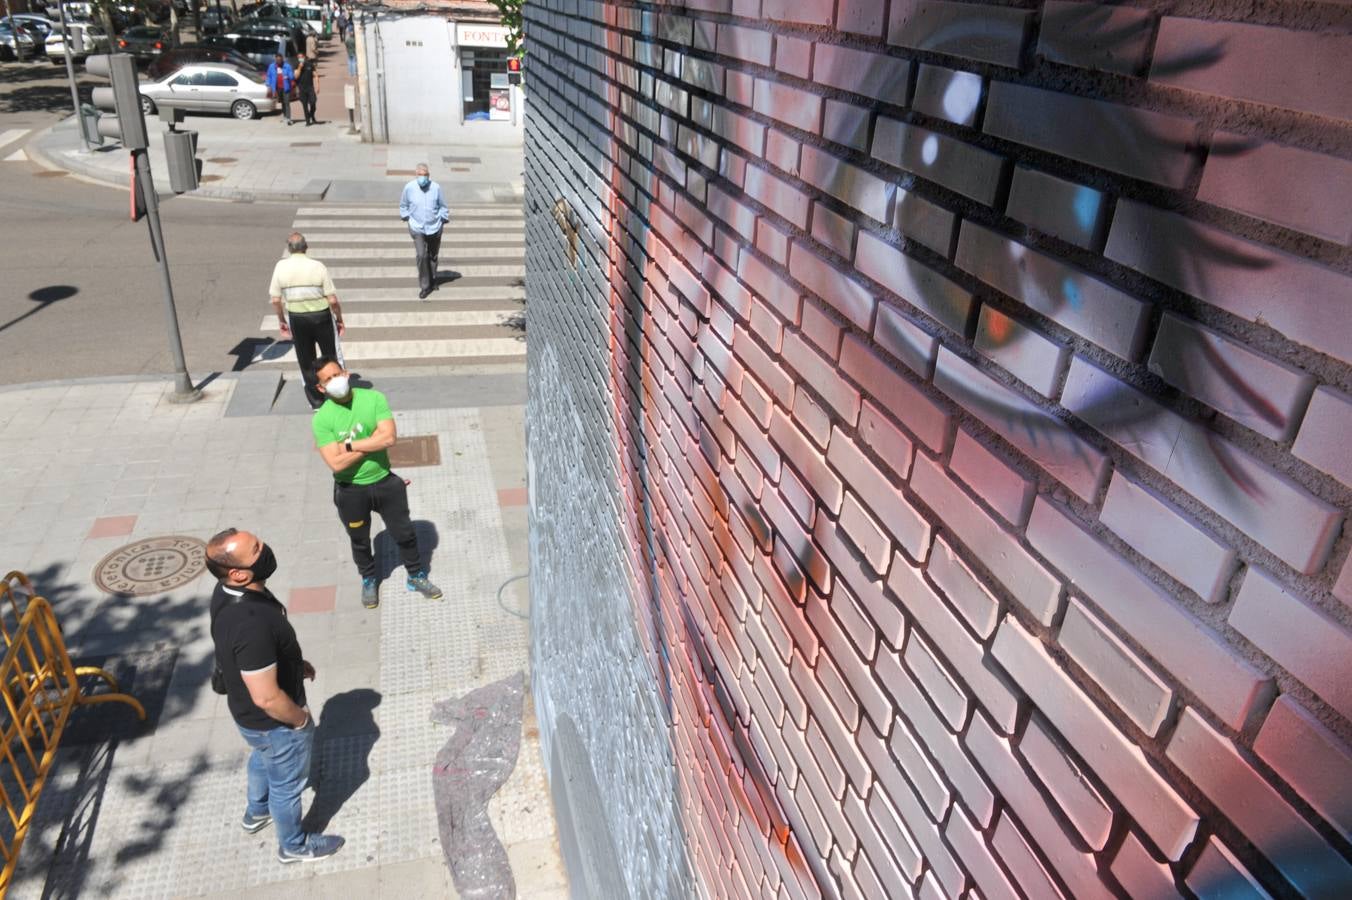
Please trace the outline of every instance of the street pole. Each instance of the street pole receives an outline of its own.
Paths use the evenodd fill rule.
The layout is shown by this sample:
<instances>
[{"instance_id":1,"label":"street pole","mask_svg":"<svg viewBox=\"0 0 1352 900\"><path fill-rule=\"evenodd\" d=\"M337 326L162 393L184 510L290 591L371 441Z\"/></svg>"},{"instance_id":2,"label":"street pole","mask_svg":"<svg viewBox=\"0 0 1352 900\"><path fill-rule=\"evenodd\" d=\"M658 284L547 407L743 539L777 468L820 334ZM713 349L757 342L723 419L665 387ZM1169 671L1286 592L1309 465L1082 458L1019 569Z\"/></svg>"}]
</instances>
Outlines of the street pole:
<instances>
[{"instance_id":1,"label":"street pole","mask_svg":"<svg viewBox=\"0 0 1352 900\"><path fill-rule=\"evenodd\" d=\"M202 393L194 388L187 370L174 298L172 284L159 213L158 198L153 181L148 151L144 149L132 150L137 182L142 189L153 252L158 262L165 301L166 321L175 370L175 392L169 398L171 402L186 403L200 399Z\"/></svg>"},{"instance_id":2,"label":"street pole","mask_svg":"<svg viewBox=\"0 0 1352 900\"><path fill-rule=\"evenodd\" d=\"M65 0L58 2L65 53L65 63L72 99L77 127L84 145L84 152L88 153L92 150L92 146L85 131L80 105L73 64L73 54L74 50L67 24L65 5Z\"/></svg>"}]
</instances>

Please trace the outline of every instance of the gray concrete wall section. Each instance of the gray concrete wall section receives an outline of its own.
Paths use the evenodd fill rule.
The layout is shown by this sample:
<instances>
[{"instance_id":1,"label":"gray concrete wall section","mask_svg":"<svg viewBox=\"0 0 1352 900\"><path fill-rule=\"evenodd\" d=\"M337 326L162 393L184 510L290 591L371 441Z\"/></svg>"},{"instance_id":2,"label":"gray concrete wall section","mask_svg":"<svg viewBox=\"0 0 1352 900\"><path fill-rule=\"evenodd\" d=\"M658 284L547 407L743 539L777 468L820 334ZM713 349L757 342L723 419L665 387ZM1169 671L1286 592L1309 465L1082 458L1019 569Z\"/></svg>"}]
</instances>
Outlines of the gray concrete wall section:
<instances>
[{"instance_id":1,"label":"gray concrete wall section","mask_svg":"<svg viewBox=\"0 0 1352 900\"><path fill-rule=\"evenodd\" d=\"M612 326L600 301L606 290L605 261L612 250L601 237L604 180L588 152L597 134L576 132L562 111L542 108L527 124L527 282L533 291L528 356L528 455L530 498L534 690L546 756L556 761L552 786L558 808L589 811L560 827L572 832L586 869L570 869L576 896L616 896L604 859L614 857L629 889L639 896L684 896L689 892L670 741L665 664L654 650L646 591L634 587L649 582L641 537L624 530L638 499L627 492L613 465L627 436L616 433L611 412L615 379L606 350ZM561 216L578 230L573 261L554 213L562 197ZM578 886L577 878L598 878L600 883ZM555 734L576 735L554 745Z\"/></svg>"}]
</instances>

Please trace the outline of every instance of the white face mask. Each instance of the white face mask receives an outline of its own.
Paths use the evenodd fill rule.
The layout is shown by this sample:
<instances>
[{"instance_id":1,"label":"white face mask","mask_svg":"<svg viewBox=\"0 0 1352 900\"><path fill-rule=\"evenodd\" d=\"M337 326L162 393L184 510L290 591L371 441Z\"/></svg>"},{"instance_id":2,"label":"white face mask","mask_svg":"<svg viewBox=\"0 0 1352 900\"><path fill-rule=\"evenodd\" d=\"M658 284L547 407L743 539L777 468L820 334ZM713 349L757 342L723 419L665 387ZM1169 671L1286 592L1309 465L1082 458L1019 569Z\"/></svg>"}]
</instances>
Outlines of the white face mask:
<instances>
[{"instance_id":1,"label":"white face mask","mask_svg":"<svg viewBox=\"0 0 1352 900\"><path fill-rule=\"evenodd\" d=\"M350 392L349 376L344 374L333 377L327 384L324 389L327 396L335 400L340 401L347 398Z\"/></svg>"}]
</instances>

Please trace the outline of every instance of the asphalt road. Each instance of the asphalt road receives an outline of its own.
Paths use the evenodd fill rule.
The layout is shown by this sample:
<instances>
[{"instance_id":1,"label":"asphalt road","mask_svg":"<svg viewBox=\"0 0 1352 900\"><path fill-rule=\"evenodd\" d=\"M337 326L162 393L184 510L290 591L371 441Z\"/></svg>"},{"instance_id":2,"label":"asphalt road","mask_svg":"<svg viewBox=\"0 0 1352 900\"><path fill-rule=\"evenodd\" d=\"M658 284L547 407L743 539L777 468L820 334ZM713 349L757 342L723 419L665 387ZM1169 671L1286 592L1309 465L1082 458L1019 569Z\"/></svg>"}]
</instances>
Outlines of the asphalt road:
<instances>
[{"instance_id":1,"label":"asphalt road","mask_svg":"<svg viewBox=\"0 0 1352 900\"><path fill-rule=\"evenodd\" d=\"M127 190L104 187L46 171L31 161L0 161L0 384L78 377L172 372L163 292L145 224L129 222ZM281 256L296 204L243 204L178 197L163 202L162 212L180 326L190 375L199 382L211 372L238 369L247 358L247 340L261 338L259 323L268 310L267 287L273 263ZM29 129L29 134L0 148L0 160L69 111L70 97L62 69L43 63L0 65L0 135L13 129Z\"/></svg>"}]
</instances>

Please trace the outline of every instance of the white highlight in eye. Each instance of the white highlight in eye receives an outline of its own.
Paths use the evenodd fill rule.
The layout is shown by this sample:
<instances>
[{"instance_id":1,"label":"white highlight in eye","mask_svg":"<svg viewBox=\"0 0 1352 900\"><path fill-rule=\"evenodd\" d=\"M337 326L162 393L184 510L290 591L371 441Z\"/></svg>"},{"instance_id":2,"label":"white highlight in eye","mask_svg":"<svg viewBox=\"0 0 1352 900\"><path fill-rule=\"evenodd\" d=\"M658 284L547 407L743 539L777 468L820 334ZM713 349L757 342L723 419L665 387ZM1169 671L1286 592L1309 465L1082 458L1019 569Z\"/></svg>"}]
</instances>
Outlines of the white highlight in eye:
<instances>
[{"instance_id":1,"label":"white highlight in eye","mask_svg":"<svg viewBox=\"0 0 1352 900\"><path fill-rule=\"evenodd\" d=\"M938 144L937 137L932 134L927 136L922 146L922 160L926 166L932 165L937 158L938 150Z\"/></svg>"},{"instance_id":2,"label":"white highlight in eye","mask_svg":"<svg viewBox=\"0 0 1352 900\"><path fill-rule=\"evenodd\" d=\"M945 90L942 103L946 118L958 124L970 124L980 98L981 90L981 77L973 73L961 72L954 74Z\"/></svg>"}]
</instances>

